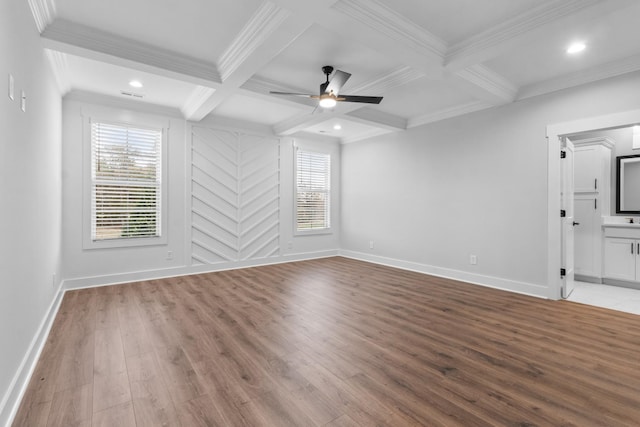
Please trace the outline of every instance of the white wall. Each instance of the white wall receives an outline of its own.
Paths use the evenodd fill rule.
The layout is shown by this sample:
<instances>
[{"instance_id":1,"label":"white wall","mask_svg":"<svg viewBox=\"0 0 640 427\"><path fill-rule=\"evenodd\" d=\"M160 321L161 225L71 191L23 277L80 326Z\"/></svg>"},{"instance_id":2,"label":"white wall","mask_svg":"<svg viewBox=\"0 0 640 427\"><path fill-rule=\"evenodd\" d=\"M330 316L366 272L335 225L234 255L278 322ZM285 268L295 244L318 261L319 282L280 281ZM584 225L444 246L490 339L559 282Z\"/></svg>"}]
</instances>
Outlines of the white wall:
<instances>
[{"instance_id":1,"label":"white wall","mask_svg":"<svg viewBox=\"0 0 640 427\"><path fill-rule=\"evenodd\" d=\"M295 236L293 230L293 164L293 139L283 138L279 140L280 210L279 238L280 250L276 256L268 258L215 260L204 264L192 257L192 194L192 128L215 136L258 135L258 142L262 131L265 141L277 139L266 129L257 130L247 124L246 128L227 125L224 119L210 117L196 124L191 124L176 116L141 103L122 102L114 99L75 93L70 93L63 102L63 145L62 149L63 185L62 247L63 273L67 289L207 271L338 254L340 235L340 147L337 143L306 141L297 142L331 153L333 162L332 173L334 188L332 208L333 225L331 234L312 236ZM83 148L83 113L97 110L124 117L149 116L170 122L168 145L168 243L164 245L108 249L85 249L82 244L85 231L82 226L83 204ZM167 259L168 250L174 254L172 260ZM215 229L209 232L215 239Z\"/></svg>"},{"instance_id":2,"label":"white wall","mask_svg":"<svg viewBox=\"0 0 640 427\"><path fill-rule=\"evenodd\" d=\"M170 269L183 266L185 262L185 144L186 123L182 118L145 111L142 107L138 109L99 105L82 100L77 100L72 94L63 101L63 131L62 158L63 180L62 254L64 279L67 284L77 282L78 286L109 283L119 281L118 277L133 273L147 272ZM83 194L83 153L86 149L83 139L83 115L94 113L112 115L124 121L150 118L169 124L167 143L168 177L168 198L167 202L168 228L167 245L145 246L111 249L83 249L83 236L83 217L85 194ZM173 252L172 260L167 259L168 250Z\"/></svg>"},{"instance_id":3,"label":"white wall","mask_svg":"<svg viewBox=\"0 0 640 427\"><path fill-rule=\"evenodd\" d=\"M551 295L547 283L547 161L546 125L633 109L640 107L640 73L628 75L412 129L407 132L384 136L344 146L342 157L342 207L343 217L342 250L349 255L545 297ZM470 254L477 255L477 265L469 265ZM374 241L374 249L369 248L370 241Z\"/></svg>"},{"instance_id":4,"label":"white wall","mask_svg":"<svg viewBox=\"0 0 640 427\"><path fill-rule=\"evenodd\" d=\"M0 425L5 425L15 407L21 389L37 351L33 346L54 300L59 283L60 261L61 180L60 175L61 115L60 98L27 2L22 0L2 0L0 4L0 136L0 246ZM13 74L15 81L15 100L11 101L7 95L8 73ZM20 93L22 89L27 95L27 110L23 113L20 108Z\"/></svg>"}]
</instances>

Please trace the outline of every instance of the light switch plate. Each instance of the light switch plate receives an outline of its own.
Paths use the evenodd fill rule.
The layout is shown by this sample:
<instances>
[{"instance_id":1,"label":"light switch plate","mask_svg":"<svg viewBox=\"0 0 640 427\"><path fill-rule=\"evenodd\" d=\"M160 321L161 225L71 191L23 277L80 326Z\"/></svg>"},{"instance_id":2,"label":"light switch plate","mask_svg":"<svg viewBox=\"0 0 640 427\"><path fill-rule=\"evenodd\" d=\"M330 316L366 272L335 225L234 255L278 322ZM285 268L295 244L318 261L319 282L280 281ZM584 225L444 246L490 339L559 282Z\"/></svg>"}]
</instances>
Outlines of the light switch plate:
<instances>
[{"instance_id":1,"label":"light switch plate","mask_svg":"<svg viewBox=\"0 0 640 427\"><path fill-rule=\"evenodd\" d=\"M14 78L12 74L9 74L8 77L8 95L11 100L14 100Z\"/></svg>"},{"instance_id":2,"label":"light switch plate","mask_svg":"<svg viewBox=\"0 0 640 427\"><path fill-rule=\"evenodd\" d=\"M26 112L26 95L23 89L21 92L21 110L24 112Z\"/></svg>"}]
</instances>

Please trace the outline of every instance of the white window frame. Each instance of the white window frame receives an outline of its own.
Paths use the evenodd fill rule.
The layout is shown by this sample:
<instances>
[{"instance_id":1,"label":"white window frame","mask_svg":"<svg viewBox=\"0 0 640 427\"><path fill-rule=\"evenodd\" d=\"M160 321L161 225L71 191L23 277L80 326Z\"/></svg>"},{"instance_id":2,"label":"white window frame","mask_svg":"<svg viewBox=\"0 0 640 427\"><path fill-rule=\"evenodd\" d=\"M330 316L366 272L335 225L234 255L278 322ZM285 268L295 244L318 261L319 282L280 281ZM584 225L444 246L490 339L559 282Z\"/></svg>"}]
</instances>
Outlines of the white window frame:
<instances>
[{"instance_id":1,"label":"white window frame","mask_svg":"<svg viewBox=\"0 0 640 427\"><path fill-rule=\"evenodd\" d=\"M83 249L92 249L118 248L163 245L167 245L167 189L168 185L167 178L167 156L169 121L144 114L97 109L90 109L86 112L83 108L83 240ZM161 174L160 185L160 219L159 224L160 232L158 236L93 240L92 235L93 218L92 199L93 184L92 179L92 146L91 133L92 123L103 123L145 129L156 129L162 132L160 155Z\"/></svg>"},{"instance_id":2,"label":"white window frame","mask_svg":"<svg viewBox=\"0 0 640 427\"><path fill-rule=\"evenodd\" d=\"M313 149L309 149L295 145L294 150L294 194L293 198L294 202L294 221L293 225L294 229L294 235L300 236L309 235L332 234L332 201L332 192L331 188L332 178L332 163L333 161L331 153ZM318 155L327 156L329 161L328 170L328 188L326 189L327 213L326 211L328 226L322 228L300 229L298 227L298 152L300 151Z\"/></svg>"}]
</instances>

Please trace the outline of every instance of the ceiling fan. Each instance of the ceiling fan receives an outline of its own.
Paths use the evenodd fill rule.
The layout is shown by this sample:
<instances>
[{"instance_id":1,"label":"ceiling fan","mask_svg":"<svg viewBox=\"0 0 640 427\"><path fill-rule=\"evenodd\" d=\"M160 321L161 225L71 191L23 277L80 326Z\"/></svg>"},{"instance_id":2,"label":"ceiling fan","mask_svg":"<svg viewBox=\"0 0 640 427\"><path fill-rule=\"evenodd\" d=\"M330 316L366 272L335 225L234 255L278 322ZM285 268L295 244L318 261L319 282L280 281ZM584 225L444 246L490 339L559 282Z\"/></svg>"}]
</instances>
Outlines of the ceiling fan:
<instances>
[{"instance_id":1,"label":"ceiling fan","mask_svg":"<svg viewBox=\"0 0 640 427\"><path fill-rule=\"evenodd\" d=\"M320 85L320 91L319 95L315 95L299 93L270 91L270 93L276 95L299 96L308 97L314 99L319 99L319 106L326 108L333 108L339 101L376 104L380 103L383 97L367 96L339 95L340 90L345 83L350 78L351 74L336 69L335 73L330 80L329 77L335 68L331 66L323 66L322 70L326 77L326 81Z\"/></svg>"}]
</instances>

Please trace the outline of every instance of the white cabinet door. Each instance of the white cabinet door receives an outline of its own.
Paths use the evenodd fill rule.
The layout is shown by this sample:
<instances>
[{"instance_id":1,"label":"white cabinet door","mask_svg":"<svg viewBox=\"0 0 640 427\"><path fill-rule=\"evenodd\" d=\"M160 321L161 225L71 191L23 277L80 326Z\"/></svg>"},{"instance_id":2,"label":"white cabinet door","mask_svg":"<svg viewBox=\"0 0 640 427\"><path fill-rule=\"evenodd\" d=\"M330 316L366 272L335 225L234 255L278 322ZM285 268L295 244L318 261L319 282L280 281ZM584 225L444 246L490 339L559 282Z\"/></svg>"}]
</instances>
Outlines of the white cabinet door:
<instances>
[{"instance_id":1,"label":"white cabinet door","mask_svg":"<svg viewBox=\"0 0 640 427\"><path fill-rule=\"evenodd\" d=\"M598 146L586 146L584 147L576 147L575 152L575 172L574 191L575 193L586 192L597 192L596 181L599 175L600 167L600 163L599 158L600 154Z\"/></svg>"},{"instance_id":2,"label":"white cabinet door","mask_svg":"<svg viewBox=\"0 0 640 427\"><path fill-rule=\"evenodd\" d=\"M599 217L595 208L595 195L576 195L574 199L574 221L577 223L574 228L575 274L596 277L601 277L600 238L601 229Z\"/></svg>"},{"instance_id":3,"label":"white cabinet door","mask_svg":"<svg viewBox=\"0 0 640 427\"><path fill-rule=\"evenodd\" d=\"M608 278L632 281L636 281L636 271L637 245L638 241L630 239L616 238L605 238L605 249L604 276Z\"/></svg>"}]
</instances>

